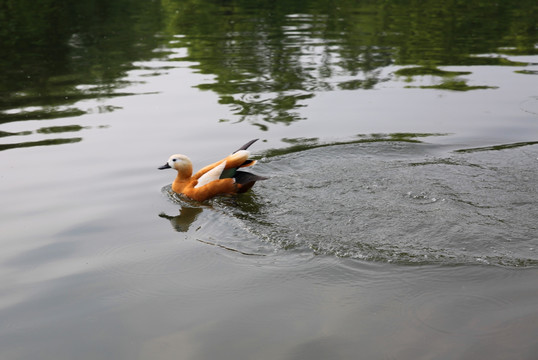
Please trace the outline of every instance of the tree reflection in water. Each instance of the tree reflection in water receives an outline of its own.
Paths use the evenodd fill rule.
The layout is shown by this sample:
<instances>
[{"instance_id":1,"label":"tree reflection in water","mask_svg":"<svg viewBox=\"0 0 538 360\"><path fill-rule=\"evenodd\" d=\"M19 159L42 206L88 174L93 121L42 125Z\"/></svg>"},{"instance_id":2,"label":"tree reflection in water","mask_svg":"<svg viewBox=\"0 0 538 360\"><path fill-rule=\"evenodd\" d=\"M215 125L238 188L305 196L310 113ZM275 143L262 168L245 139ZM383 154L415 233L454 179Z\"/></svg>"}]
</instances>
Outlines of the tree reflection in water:
<instances>
[{"instance_id":1,"label":"tree reflection in water","mask_svg":"<svg viewBox=\"0 0 538 360\"><path fill-rule=\"evenodd\" d=\"M0 11L0 123L19 121L78 117L87 113L78 103L85 99L96 99L130 95L120 90L131 83L126 78L127 71L138 68L135 62L167 57L169 48L184 48L185 56L168 60L193 62L192 69L211 76L211 81L196 85L199 89L218 93L220 103L230 106L231 116L216 121L245 121L266 131L274 123L289 124L304 119L300 111L318 92L336 90L358 91L375 89L379 84L397 75L386 71L387 66L418 66L435 79L434 88L449 90L472 90L484 87L466 85L465 72L453 73L437 68L448 65L492 65L499 66L522 65L508 60L505 55L533 55L538 52L534 1L476 2L437 2L375 1L359 2L319 0L287 1L270 1L164 0L158 3L139 0L61 2L56 0L42 0L39 7L28 1L11 2ZM408 71L406 77L425 75ZM103 111L115 111L118 107L108 106Z\"/></svg>"}]
</instances>

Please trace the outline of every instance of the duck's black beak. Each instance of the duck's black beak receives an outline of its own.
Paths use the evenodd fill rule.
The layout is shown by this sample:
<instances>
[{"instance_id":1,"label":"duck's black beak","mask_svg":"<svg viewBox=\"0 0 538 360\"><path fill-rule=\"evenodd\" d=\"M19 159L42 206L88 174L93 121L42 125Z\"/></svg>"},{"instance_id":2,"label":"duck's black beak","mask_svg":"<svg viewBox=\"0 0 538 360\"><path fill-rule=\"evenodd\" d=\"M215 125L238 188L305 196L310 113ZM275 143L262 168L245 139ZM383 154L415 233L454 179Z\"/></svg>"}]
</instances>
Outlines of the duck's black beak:
<instances>
[{"instance_id":1,"label":"duck's black beak","mask_svg":"<svg viewBox=\"0 0 538 360\"><path fill-rule=\"evenodd\" d=\"M160 170L167 169L171 168L171 167L167 162L166 164L158 168Z\"/></svg>"}]
</instances>

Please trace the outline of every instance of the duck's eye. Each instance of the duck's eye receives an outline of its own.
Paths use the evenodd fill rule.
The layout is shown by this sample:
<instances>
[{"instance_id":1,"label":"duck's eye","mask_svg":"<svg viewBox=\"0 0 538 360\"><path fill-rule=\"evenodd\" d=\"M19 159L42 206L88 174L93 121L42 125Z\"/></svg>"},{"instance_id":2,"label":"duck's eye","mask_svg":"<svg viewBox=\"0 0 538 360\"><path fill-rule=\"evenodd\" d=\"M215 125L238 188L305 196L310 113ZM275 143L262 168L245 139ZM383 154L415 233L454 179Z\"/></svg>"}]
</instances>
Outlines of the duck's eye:
<instances>
[{"instance_id":1,"label":"duck's eye","mask_svg":"<svg viewBox=\"0 0 538 360\"><path fill-rule=\"evenodd\" d=\"M174 159L171 161L176 162L177 159Z\"/></svg>"}]
</instances>

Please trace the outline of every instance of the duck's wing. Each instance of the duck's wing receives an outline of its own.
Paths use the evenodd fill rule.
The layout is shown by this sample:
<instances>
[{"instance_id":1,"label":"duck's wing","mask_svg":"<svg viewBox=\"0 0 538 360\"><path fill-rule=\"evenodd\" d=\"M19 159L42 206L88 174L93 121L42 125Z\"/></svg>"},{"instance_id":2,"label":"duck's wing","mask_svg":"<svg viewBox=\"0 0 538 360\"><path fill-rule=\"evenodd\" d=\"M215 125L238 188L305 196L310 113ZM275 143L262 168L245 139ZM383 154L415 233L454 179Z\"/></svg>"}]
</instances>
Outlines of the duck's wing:
<instances>
[{"instance_id":1,"label":"duck's wing","mask_svg":"<svg viewBox=\"0 0 538 360\"><path fill-rule=\"evenodd\" d=\"M206 172L198 178L198 182L194 188L199 188L212 182L220 179L222 173L226 167L226 161L224 160L219 164Z\"/></svg>"},{"instance_id":2,"label":"duck's wing","mask_svg":"<svg viewBox=\"0 0 538 360\"><path fill-rule=\"evenodd\" d=\"M221 160L207 166L203 168L193 175L193 179L200 179L203 175L225 162L226 164L221 176L221 178L227 178L232 177L235 173L237 168L242 167L246 167L254 165L257 162L254 160L249 160L250 152L245 150L257 140L259 139L255 139L250 141L244 145L227 157Z\"/></svg>"},{"instance_id":3,"label":"duck's wing","mask_svg":"<svg viewBox=\"0 0 538 360\"><path fill-rule=\"evenodd\" d=\"M249 190L254 185L256 181L268 179L267 177L259 176L248 172L240 171L235 171L233 178L223 178L222 174L226 166L226 162L224 162L201 176L193 190L187 194L195 199L207 199L216 195L226 193L243 193Z\"/></svg>"},{"instance_id":4,"label":"duck's wing","mask_svg":"<svg viewBox=\"0 0 538 360\"><path fill-rule=\"evenodd\" d=\"M244 162L248 162L248 158L251 154L245 150L241 150L219 161L212 164L208 165L197 172L193 177L195 179L199 179L207 173L213 169L225 163L223 170L234 169L243 166Z\"/></svg>"},{"instance_id":5,"label":"duck's wing","mask_svg":"<svg viewBox=\"0 0 538 360\"><path fill-rule=\"evenodd\" d=\"M259 139L254 139L245 144L237 150L233 152L231 156L238 154L246 154L246 157L238 157L236 161L232 164L226 167L226 168L221 175L221 179L224 178L236 178L235 174L236 175L238 168L253 166L258 161L247 158L251 155L246 149L251 145Z\"/></svg>"},{"instance_id":6,"label":"duck's wing","mask_svg":"<svg viewBox=\"0 0 538 360\"><path fill-rule=\"evenodd\" d=\"M244 150L240 150L228 157L226 161L228 165L225 168L220 177L222 179L235 177L238 169L240 168L252 166L258 161L247 158L251 155L248 151ZM241 154L241 157L233 158L235 154ZM242 155L241 152L245 152Z\"/></svg>"}]
</instances>

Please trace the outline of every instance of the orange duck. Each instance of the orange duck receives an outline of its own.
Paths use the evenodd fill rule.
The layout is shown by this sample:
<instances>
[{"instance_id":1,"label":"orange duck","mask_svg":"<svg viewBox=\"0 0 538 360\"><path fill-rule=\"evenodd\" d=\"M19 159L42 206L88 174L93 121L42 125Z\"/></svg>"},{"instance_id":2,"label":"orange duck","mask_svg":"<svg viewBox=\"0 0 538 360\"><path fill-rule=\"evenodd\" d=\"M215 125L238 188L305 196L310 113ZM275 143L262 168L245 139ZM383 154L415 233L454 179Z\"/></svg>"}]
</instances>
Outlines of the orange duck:
<instances>
[{"instance_id":1,"label":"orange duck","mask_svg":"<svg viewBox=\"0 0 538 360\"><path fill-rule=\"evenodd\" d=\"M251 145L259 139L253 139L227 157L203 168L193 175L192 174L193 169L191 160L187 156L179 154L172 155L166 164L158 168L162 170L171 168L177 170L177 175L172 185L172 189L175 193L182 194L196 201L203 201L218 195L229 194L243 193L247 191L253 186L256 181L267 179L244 171L238 171L238 168L253 166L257 161L248 159L250 152L245 150Z\"/></svg>"}]
</instances>

